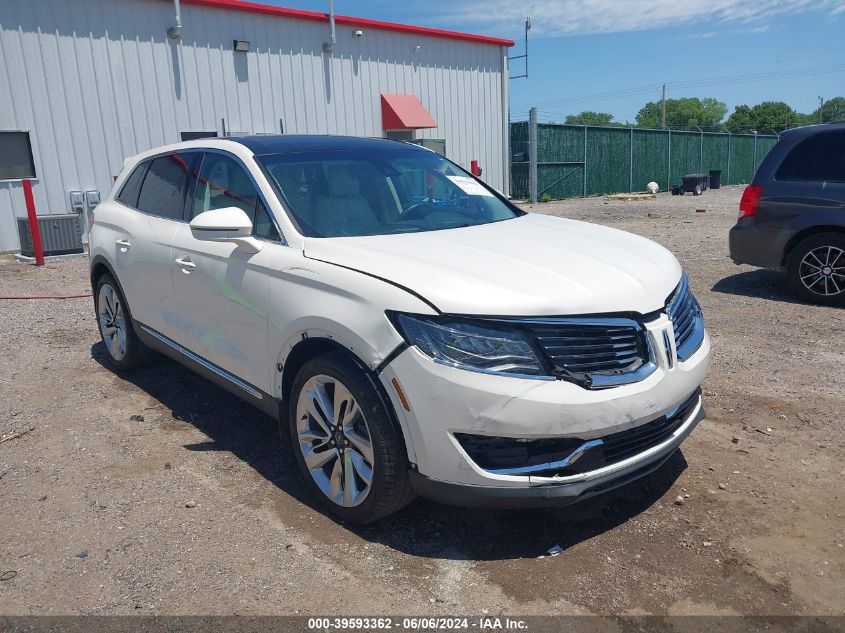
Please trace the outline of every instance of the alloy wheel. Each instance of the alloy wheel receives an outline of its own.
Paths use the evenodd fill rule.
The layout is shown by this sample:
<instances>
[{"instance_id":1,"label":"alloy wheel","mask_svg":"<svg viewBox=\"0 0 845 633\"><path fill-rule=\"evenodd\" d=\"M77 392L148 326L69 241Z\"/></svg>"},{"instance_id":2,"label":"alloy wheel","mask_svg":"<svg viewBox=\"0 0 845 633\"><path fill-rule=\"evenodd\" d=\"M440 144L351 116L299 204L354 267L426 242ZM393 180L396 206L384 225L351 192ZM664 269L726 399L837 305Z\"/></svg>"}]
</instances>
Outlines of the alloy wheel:
<instances>
[{"instance_id":1,"label":"alloy wheel","mask_svg":"<svg viewBox=\"0 0 845 633\"><path fill-rule=\"evenodd\" d=\"M100 330L106 347L113 360L120 362L126 354L127 344L127 328L123 307L119 295L111 285L103 284L100 288L97 303L97 311Z\"/></svg>"},{"instance_id":2,"label":"alloy wheel","mask_svg":"<svg viewBox=\"0 0 845 633\"><path fill-rule=\"evenodd\" d=\"M816 294L826 296L835 296L845 291L845 250L832 246L820 246L809 251L800 262L799 275L802 283L806 289Z\"/></svg>"},{"instance_id":3,"label":"alloy wheel","mask_svg":"<svg viewBox=\"0 0 845 633\"><path fill-rule=\"evenodd\" d=\"M303 386L297 399L296 416L296 429L299 447L310 475L326 497L336 504L345 507L353 507L362 503L370 491L373 479L374 457L370 431L362 411L355 398L342 382L331 376L322 374L311 377Z\"/></svg>"}]
</instances>

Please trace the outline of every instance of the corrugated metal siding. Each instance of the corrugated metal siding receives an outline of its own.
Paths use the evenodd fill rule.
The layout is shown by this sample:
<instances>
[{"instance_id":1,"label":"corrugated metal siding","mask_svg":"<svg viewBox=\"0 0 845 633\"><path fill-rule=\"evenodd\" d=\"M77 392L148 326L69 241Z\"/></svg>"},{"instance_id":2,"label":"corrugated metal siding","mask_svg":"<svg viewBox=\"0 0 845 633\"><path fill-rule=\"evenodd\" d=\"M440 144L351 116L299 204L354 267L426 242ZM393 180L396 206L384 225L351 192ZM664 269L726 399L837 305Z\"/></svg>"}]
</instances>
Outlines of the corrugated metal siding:
<instances>
[{"instance_id":1,"label":"corrugated metal siding","mask_svg":"<svg viewBox=\"0 0 845 633\"><path fill-rule=\"evenodd\" d=\"M126 157L156 146L179 141L182 131L213 131L235 133L280 133L318 133L382 136L380 93L415 93L440 127L417 132L420 138L446 138L448 157L467 167L474 158L481 164L485 181L502 191L507 189L503 48L491 45L370 29L356 39L352 27L338 26L336 51L330 56L321 51L329 32L326 24L188 5L183 7L183 37L175 46L165 35L172 20L172 4L165 0L37 0L4 0L0 6L0 129L29 129L38 178L33 190L39 213L67 213L67 190L108 189ZM13 217L25 214L20 182L0 182L0 251L18 248ZM233 52L232 39L250 40L252 49L246 54Z\"/></svg>"}]
</instances>

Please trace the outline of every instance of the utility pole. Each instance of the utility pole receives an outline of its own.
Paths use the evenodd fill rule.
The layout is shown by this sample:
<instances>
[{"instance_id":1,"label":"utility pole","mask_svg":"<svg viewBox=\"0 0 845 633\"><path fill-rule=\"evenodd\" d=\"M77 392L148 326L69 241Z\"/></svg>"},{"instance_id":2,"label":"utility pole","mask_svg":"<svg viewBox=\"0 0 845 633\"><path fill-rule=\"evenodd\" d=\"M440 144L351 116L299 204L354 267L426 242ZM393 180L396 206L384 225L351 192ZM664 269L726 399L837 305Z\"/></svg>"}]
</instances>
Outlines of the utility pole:
<instances>
[{"instance_id":1,"label":"utility pole","mask_svg":"<svg viewBox=\"0 0 845 633\"><path fill-rule=\"evenodd\" d=\"M824 98L821 96L818 97L819 101L819 123L823 123L823 112Z\"/></svg>"},{"instance_id":2,"label":"utility pole","mask_svg":"<svg viewBox=\"0 0 845 633\"><path fill-rule=\"evenodd\" d=\"M663 84L662 88L661 109L661 129L666 129L666 84Z\"/></svg>"},{"instance_id":3,"label":"utility pole","mask_svg":"<svg viewBox=\"0 0 845 633\"><path fill-rule=\"evenodd\" d=\"M537 111L536 107L532 107L529 111L528 149L529 161L529 199L532 204L536 204L538 199L537 160Z\"/></svg>"}]
</instances>

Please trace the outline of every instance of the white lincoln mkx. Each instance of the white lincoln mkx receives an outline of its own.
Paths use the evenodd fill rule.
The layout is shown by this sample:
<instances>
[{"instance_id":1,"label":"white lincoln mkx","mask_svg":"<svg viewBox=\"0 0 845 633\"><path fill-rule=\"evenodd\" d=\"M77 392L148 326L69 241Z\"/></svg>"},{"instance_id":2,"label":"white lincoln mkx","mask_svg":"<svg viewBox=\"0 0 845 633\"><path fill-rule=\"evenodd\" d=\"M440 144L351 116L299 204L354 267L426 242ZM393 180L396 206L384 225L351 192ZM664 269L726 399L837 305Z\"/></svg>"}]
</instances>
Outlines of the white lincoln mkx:
<instances>
[{"instance_id":1,"label":"white lincoln mkx","mask_svg":"<svg viewBox=\"0 0 845 633\"><path fill-rule=\"evenodd\" d=\"M135 369L163 352L279 419L290 440L306 485L337 516L353 522L369 522L402 508L417 494L451 504L514 507L562 505L623 485L661 466L704 416L699 389L707 368L710 346L698 304L674 255L645 238L602 226L524 212L448 159L416 145L386 140L320 136L261 136L192 141L159 148L129 159L108 198L96 208L90 235L91 278L98 324L110 360L118 370Z\"/></svg>"}]
</instances>

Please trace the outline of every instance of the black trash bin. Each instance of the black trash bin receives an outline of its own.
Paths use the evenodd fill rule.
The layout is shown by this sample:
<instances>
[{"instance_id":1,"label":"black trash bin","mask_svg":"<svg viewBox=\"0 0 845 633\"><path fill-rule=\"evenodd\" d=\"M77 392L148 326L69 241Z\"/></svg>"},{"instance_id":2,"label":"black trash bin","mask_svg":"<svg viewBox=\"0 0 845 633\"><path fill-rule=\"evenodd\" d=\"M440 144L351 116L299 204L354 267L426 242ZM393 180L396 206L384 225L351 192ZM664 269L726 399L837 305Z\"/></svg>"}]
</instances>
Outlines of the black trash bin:
<instances>
[{"instance_id":1,"label":"black trash bin","mask_svg":"<svg viewBox=\"0 0 845 633\"><path fill-rule=\"evenodd\" d=\"M682 191L686 193L692 193L695 195L699 195L707 189L709 177L704 174L688 174L682 177Z\"/></svg>"},{"instance_id":2,"label":"black trash bin","mask_svg":"<svg viewBox=\"0 0 845 633\"><path fill-rule=\"evenodd\" d=\"M710 170L709 172L710 188L715 189L720 189L721 170Z\"/></svg>"}]
</instances>

